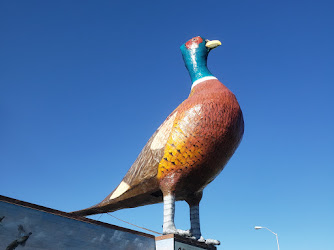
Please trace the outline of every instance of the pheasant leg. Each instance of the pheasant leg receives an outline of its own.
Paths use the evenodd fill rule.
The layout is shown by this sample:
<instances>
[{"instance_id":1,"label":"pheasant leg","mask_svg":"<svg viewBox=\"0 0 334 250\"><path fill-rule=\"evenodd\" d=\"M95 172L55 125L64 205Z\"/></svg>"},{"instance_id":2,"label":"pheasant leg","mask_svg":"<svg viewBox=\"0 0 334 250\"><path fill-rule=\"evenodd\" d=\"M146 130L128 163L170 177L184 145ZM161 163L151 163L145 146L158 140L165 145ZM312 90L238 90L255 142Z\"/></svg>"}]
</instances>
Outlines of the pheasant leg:
<instances>
[{"instance_id":1,"label":"pheasant leg","mask_svg":"<svg viewBox=\"0 0 334 250\"><path fill-rule=\"evenodd\" d=\"M199 205L192 205L194 206L190 206L190 215L191 227L190 232L192 237L190 238L193 238L199 241L199 242L203 242L207 244L218 245L220 245L220 243L218 240L210 239L204 239L202 236L200 228L199 211Z\"/></svg>"},{"instance_id":2,"label":"pheasant leg","mask_svg":"<svg viewBox=\"0 0 334 250\"><path fill-rule=\"evenodd\" d=\"M164 206L164 215L163 230L163 234L175 234L183 236L190 236L190 234L189 230L184 230L176 229L174 222L175 210L175 196L171 194L170 194L163 196Z\"/></svg>"}]
</instances>

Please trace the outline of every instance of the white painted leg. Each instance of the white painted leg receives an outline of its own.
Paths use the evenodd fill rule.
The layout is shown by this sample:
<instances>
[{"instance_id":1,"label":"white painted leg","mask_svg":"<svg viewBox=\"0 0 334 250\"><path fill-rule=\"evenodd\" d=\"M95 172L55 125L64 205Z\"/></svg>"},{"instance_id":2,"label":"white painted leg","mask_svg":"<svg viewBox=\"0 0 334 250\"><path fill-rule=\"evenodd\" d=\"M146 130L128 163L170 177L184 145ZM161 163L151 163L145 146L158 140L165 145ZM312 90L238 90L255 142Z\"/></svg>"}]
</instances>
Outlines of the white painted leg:
<instances>
[{"instance_id":1,"label":"white painted leg","mask_svg":"<svg viewBox=\"0 0 334 250\"><path fill-rule=\"evenodd\" d=\"M197 239L199 239L201 236L200 226L199 213L199 206L197 205L190 207L190 217L191 227L190 232L193 234L191 235Z\"/></svg>"},{"instance_id":2,"label":"white painted leg","mask_svg":"<svg viewBox=\"0 0 334 250\"><path fill-rule=\"evenodd\" d=\"M199 206L197 205L193 206L190 206L190 215L191 227L190 231L193 237L194 238L200 242L203 242L207 244L218 245L220 245L220 243L218 240L208 239L204 239L202 236L200 228L199 210Z\"/></svg>"},{"instance_id":3,"label":"white painted leg","mask_svg":"<svg viewBox=\"0 0 334 250\"><path fill-rule=\"evenodd\" d=\"M174 222L175 208L175 196L170 194L163 197L164 205L164 215L163 230L163 234L177 234L183 236L190 236L190 234L189 230L185 231L186 230L182 230L176 229Z\"/></svg>"},{"instance_id":4,"label":"white painted leg","mask_svg":"<svg viewBox=\"0 0 334 250\"><path fill-rule=\"evenodd\" d=\"M175 196L170 194L163 197L164 207L164 213L163 230L163 234L166 234L175 233L176 230L174 222L175 208Z\"/></svg>"}]
</instances>

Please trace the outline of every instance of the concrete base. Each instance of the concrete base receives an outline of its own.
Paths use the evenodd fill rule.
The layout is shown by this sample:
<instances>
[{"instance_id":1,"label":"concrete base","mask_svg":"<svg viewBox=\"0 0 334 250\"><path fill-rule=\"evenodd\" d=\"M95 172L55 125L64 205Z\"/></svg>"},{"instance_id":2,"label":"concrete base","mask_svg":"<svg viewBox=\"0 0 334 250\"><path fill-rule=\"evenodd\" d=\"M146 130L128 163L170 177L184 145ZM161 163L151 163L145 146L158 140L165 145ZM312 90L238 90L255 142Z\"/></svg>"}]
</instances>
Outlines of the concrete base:
<instances>
[{"instance_id":1,"label":"concrete base","mask_svg":"<svg viewBox=\"0 0 334 250\"><path fill-rule=\"evenodd\" d=\"M179 235L170 234L168 235L160 236L155 238L156 242L156 250L193 250L212 249L216 250L216 247L212 245L208 245L204 243L201 243L195 240L190 239L179 236Z\"/></svg>"}]
</instances>

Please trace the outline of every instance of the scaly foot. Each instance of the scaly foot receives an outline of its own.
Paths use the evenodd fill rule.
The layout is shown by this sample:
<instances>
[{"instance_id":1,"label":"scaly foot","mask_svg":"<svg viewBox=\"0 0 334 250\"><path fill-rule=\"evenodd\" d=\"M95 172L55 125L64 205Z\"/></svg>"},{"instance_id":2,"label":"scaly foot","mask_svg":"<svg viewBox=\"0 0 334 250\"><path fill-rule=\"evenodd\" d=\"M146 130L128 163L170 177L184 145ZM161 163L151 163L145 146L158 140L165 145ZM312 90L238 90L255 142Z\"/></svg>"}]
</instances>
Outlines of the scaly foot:
<instances>
[{"instance_id":1,"label":"scaly foot","mask_svg":"<svg viewBox=\"0 0 334 250\"><path fill-rule=\"evenodd\" d=\"M166 228L168 229L163 230L163 234L175 234L185 237L190 237L192 236L190 232L190 230L183 230L170 227L171 228Z\"/></svg>"},{"instance_id":2,"label":"scaly foot","mask_svg":"<svg viewBox=\"0 0 334 250\"><path fill-rule=\"evenodd\" d=\"M200 238L197 238L193 236L192 238L191 236L191 238L203 243L210 245L220 245L220 241L212 239L204 239L201 235Z\"/></svg>"}]
</instances>

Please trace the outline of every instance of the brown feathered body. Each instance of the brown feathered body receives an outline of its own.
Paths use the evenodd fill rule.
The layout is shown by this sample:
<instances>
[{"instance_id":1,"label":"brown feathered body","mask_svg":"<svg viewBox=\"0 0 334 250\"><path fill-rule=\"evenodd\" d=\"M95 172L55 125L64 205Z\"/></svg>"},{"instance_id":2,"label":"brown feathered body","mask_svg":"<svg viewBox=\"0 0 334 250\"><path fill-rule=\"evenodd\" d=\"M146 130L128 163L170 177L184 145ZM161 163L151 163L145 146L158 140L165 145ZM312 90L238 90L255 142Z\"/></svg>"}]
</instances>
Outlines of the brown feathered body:
<instances>
[{"instance_id":1,"label":"brown feathered body","mask_svg":"<svg viewBox=\"0 0 334 250\"><path fill-rule=\"evenodd\" d=\"M221 172L237 148L243 136L244 128L243 116L239 105L233 93L217 79L209 79L193 87L189 97L174 110L152 136L144 147L136 160L123 179L120 185L101 202L90 208L73 212L73 214L83 216L114 211L125 208L129 208L158 203L163 201L163 196L170 193L175 195L176 200L188 200L197 195L201 195L202 190Z\"/></svg>"}]
</instances>

